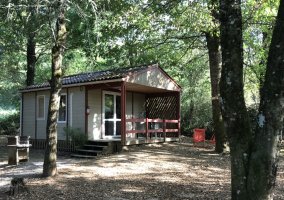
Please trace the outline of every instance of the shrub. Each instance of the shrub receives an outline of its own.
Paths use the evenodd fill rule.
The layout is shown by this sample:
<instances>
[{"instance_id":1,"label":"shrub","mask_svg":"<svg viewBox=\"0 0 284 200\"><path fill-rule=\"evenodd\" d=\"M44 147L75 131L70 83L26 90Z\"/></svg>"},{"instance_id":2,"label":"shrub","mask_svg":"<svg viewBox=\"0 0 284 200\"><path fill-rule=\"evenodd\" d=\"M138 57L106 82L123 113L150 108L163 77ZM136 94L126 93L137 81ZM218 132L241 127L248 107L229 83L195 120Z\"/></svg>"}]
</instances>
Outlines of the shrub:
<instances>
[{"instance_id":1,"label":"shrub","mask_svg":"<svg viewBox=\"0 0 284 200\"><path fill-rule=\"evenodd\" d=\"M69 140L73 142L74 142L75 146L81 146L85 144L87 140L87 136L86 135L81 129L77 128L64 128L64 131L67 137L67 140Z\"/></svg>"},{"instance_id":2,"label":"shrub","mask_svg":"<svg viewBox=\"0 0 284 200\"><path fill-rule=\"evenodd\" d=\"M17 135L19 131L20 125L20 116L19 112L17 112L10 115L8 115L0 119L0 135Z\"/></svg>"},{"instance_id":3,"label":"shrub","mask_svg":"<svg viewBox=\"0 0 284 200\"><path fill-rule=\"evenodd\" d=\"M212 115L212 111L211 102L200 102L194 106L194 108L190 114L190 109L186 106L182 106L181 117L181 133L184 135L188 136L192 136L194 127L195 128L204 128L211 134L207 133L211 136L213 128Z\"/></svg>"}]
</instances>

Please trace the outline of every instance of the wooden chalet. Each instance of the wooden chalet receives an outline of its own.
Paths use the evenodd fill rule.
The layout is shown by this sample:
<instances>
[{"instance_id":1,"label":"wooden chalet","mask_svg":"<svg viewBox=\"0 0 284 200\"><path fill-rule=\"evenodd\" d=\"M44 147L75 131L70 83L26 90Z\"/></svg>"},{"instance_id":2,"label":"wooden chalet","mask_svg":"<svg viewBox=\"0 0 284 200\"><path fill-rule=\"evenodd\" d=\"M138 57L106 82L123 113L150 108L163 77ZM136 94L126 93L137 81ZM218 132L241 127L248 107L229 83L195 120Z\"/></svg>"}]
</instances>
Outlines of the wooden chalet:
<instances>
[{"instance_id":1,"label":"wooden chalet","mask_svg":"<svg viewBox=\"0 0 284 200\"><path fill-rule=\"evenodd\" d=\"M126 145L174 141L179 140L180 132L180 99L181 87L157 64L145 66L122 68L73 75L64 77L62 82L63 88L61 93L60 106L58 117L58 143L66 141L66 134L63 128L70 128L79 130L88 137L89 141L116 141L120 142L122 146ZM30 136L33 144L38 143L44 143L46 136L46 127L50 90L49 82L41 84L33 85L25 88L21 90L22 101L21 102L21 135L26 136Z\"/></svg>"}]
</instances>

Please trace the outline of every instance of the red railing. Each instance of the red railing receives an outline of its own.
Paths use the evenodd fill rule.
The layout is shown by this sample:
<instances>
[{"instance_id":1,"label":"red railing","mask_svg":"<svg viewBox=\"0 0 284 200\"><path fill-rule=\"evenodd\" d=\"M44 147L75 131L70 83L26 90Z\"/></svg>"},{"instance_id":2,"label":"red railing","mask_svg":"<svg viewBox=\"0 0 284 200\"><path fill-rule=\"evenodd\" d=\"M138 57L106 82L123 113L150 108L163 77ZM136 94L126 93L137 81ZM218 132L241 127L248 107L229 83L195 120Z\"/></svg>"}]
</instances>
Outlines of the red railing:
<instances>
[{"instance_id":1,"label":"red railing","mask_svg":"<svg viewBox=\"0 0 284 200\"><path fill-rule=\"evenodd\" d=\"M136 134L136 138L137 136L137 134L145 134L146 139L147 138L150 138L150 134L153 133L162 133L164 138L168 137L167 136L167 133L175 133L175 137L179 137L180 129L180 124L179 120L156 119L142 118L144 119L138 118L140 119L137 118L133 119L126 119L126 123L132 123L131 128L131 130L126 130L126 135L129 134ZM137 127L136 123L145 123L142 125L144 125L143 129L137 129ZM176 128L167 128L167 124L175 124ZM158 123L158 127L157 125Z\"/></svg>"}]
</instances>

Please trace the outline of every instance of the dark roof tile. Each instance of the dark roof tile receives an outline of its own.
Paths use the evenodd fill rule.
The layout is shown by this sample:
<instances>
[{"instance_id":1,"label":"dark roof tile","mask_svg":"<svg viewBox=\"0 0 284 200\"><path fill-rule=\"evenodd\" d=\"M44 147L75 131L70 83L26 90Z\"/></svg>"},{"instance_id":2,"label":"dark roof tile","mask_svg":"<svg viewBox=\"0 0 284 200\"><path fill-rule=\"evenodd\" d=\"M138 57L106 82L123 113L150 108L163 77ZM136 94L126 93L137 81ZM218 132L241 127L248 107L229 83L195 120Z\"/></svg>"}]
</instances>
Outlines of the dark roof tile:
<instances>
[{"instance_id":1,"label":"dark roof tile","mask_svg":"<svg viewBox=\"0 0 284 200\"><path fill-rule=\"evenodd\" d=\"M156 64L152 64L154 65L145 65L136 67L120 68L106 70L102 71L92 72L82 73L63 77L62 82L63 85L68 85L82 83L92 82L106 80L116 79L123 78L129 75L130 74L136 73L145 69L152 66L159 66ZM45 83L38 84L29 86L21 90L28 90L51 87L50 86L49 82L45 82Z\"/></svg>"}]
</instances>

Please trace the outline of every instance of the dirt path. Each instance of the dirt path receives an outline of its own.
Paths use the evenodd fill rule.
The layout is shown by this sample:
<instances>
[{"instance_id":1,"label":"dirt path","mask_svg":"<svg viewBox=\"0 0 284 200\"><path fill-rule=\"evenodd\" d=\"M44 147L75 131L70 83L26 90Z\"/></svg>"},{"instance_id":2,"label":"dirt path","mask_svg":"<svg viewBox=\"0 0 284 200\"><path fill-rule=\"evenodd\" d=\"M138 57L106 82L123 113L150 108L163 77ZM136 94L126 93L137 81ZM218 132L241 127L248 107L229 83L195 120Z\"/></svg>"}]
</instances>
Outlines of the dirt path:
<instances>
[{"instance_id":1,"label":"dirt path","mask_svg":"<svg viewBox=\"0 0 284 200\"><path fill-rule=\"evenodd\" d=\"M58 163L59 175L51 179L41 179L40 175L42 171L43 152L32 150L30 163L22 163L16 167L9 167L2 155L3 147L0 156L0 199L91 199L107 199L114 200L137 199L147 199L151 200L166 199L230 199L230 180L229 155L219 155L213 152L212 147L204 148L193 147L188 143L172 143L170 144L141 146L132 148L128 151L113 155L101 157L95 160L72 159L67 156L59 156ZM13 176L21 176L26 177L28 192L22 191L17 195L13 197L9 197L6 193L9 189L9 182ZM281 158L281 164L279 170L279 175L275 195L275 199L283 199L283 195L284 191L283 158Z\"/></svg>"}]
</instances>

